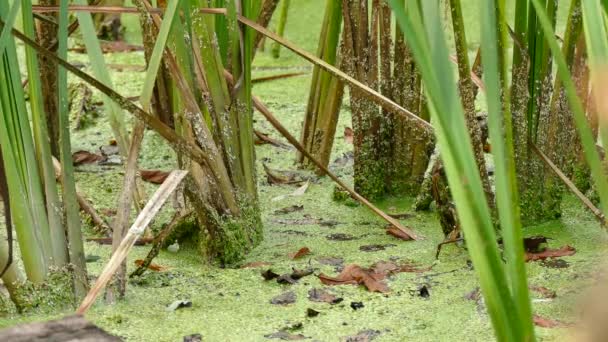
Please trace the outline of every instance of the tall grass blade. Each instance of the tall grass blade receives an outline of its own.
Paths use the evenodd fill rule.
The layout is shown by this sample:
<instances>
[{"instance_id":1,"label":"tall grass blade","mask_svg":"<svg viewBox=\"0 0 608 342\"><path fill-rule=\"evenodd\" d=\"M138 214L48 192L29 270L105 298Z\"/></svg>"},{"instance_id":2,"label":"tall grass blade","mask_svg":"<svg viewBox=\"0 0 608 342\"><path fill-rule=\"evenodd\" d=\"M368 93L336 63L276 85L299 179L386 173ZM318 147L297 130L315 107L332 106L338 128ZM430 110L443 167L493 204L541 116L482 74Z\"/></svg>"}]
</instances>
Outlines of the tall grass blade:
<instances>
[{"instance_id":1,"label":"tall grass blade","mask_svg":"<svg viewBox=\"0 0 608 342\"><path fill-rule=\"evenodd\" d=\"M140 102L144 110L148 111L154 88L155 82L162 59L163 54L172 24L180 1L178 0L173 0L168 5L165 12L164 17L153 51L152 55L149 62L145 77L144 84L140 97Z\"/></svg>"},{"instance_id":2,"label":"tall grass blade","mask_svg":"<svg viewBox=\"0 0 608 342\"><path fill-rule=\"evenodd\" d=\"M61 168L61 185L68 244L69 260L73 267L74 294L76 298L82 298L87 294L88 282L81 226L79 206L77 200L71 149L68 89L67 69L57 65L58 106L60 143L59 147ZM68 0L60 0L59 25L57 37L58 41L58 56L67 60L69 14L68 9ZM62 233L61 238L65 239Z\"/></svg>"},{"instance_id":3,"label":"tall grass blade","mask_svg":"<svg viewBox=\"0 0 608 342\"><path fill-rule=\"evenodd\" d=\"M506 40L506 20L504 16L504 0L487 0L482 3L481 29L483 77L486 90L486 98L488 109L489 130L495 166L495 176L496 198L502 235L504 240L504 252L506 260L506 274L509 281L509 287L518 312L513 318L521 330L523 341L529 341L534 340L534 333L524 257L522 227L520 216L513 143L512 118L510 110L510 97L507 76L507 65L499 61L506 59L504 47Z\"/></svg>"},{"instance_id":4,"label":"tall grass blade","mask_svg":"<svg viewBox=\"0 0 608 342\"><path fill-rule=\"evenodd\" d=\"M507 285L507 279L497 245L495 233L489 208L486 202L481 181L475 160L461 103L449 63L449 54L442 28L441 15L437 1L423 1L424 15L424 25L422 21L423 16L416 1L407 1L407 15L403 2L396 0L389 0L398 22L412 51L426 86L430 112L445 166L448 180L469 250L495 330L497 339L503 341L521 341L523 334L517 320L513 319L515 304Z\"/></svg>"}]
</instances>

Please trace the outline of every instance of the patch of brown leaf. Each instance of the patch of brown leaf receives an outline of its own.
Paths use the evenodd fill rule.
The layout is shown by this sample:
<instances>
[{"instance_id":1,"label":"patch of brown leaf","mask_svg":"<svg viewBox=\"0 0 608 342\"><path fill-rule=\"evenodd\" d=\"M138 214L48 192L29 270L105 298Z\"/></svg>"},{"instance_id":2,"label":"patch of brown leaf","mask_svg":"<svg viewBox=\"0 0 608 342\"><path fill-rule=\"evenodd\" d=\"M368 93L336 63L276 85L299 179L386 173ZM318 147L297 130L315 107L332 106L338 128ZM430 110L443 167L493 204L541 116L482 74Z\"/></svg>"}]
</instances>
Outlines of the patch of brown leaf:
<instances>
[{"instance_id":1,"label":"patch of brown leaf","mask_svg":"<svg viewBox=\"0 0 608 342\"><path fill-rule=\"evenodd\" d=\"M412 240L412 237L406 233L402 230L394 226L390 226L387 230L386 233L389 235L391 235L397 238L405 241Z\"/></svg>"},{"instance_id":2,"label":"patch of brown leaf","mask_svg":"<svg viewBox=\"0 0 608 342\"><path fill-rule=\"evenodd\" d=\"M169 172L162 171L158 170L140 170L139 172L142 179L147 182L155 184L161 184L165 181L169 174Z\"/></svg>"},{"instance_id":3,"label":"patch of brown leaf","mask_svg":"<svg viewBox=\"0 0 608 342\"><path fill-rule=\"evenodd\" d=\"M81 150L74 152L72 155L73 165L77 166L78 165L86 164L90 164L105 160L105 157L97 154L82 150Z\"/></svg>"},{"instance_id":4,"label":"patch of brown leaf","mask_svg":"<svg viewBox=\"0 0 608 342\"><path fill-rule=\"evenodd\" d=\"M576 254L576 249L568 245L563 246L563 247L556 249L547 248L539 252L525 252L525 258L526 262L542 260L549 258L553 258L565 256L570 256Z\"/></svg>"},{"instance_id":5,"label":"patch of brown leaf","mask_svg":"<svg viewBox=\"0 0 608 342\"><path fill-rule=\"evenodd\" d=\"M292 259L297 259L307 255L311 253L310 249L307 247L303 247L298 250L298 251L294 253L290 253L289 256Z\"/></svg>"},{"instance_id":6,"label":"patch of brown leaf","mask_svg":"<svg viewBox=\"0 0 608 342\"><path fill-rule=\"evenodd\" d=\"M168 270L169 268L165 266L159 265L154 263L150 263L147 267L149 269L153 271L160 272ZM138 259L133 262L138 266L142 266L144 264L144 260L140 259Z\"/></svg>"},{"instance_id":7,"label":"patch of brown leaf","mask_svg":"<svg viewBox=\"0 0 608 342\"><path fill-rule=\"evenodd\" d=\"M363 285L371 292L377 292L386 293L391 291L383 280L390 275L402 272L423 272L431 268L419 269L415 265L408 263L398 265L392 262L381 261L374 264L369 268L364 268L355 264L348 264L337 277L331 277L321 273L318 277L323 284L332 286L339 285Z\"/></svg>"}]
</instances>

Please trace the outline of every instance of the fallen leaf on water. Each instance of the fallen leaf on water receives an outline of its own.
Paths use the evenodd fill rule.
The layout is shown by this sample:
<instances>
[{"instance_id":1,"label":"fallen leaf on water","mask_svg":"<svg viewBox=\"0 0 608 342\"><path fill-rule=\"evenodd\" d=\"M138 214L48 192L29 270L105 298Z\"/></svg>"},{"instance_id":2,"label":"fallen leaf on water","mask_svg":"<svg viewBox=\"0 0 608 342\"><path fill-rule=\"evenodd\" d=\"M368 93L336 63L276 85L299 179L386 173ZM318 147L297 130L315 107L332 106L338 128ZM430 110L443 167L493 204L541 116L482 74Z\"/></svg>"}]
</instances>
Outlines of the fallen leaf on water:
<instances>
[{"instance_id":1,"label":"fallen leaf on water","mask_svg":"<svg viewBox=\"0 0 608 342\"><path fill-rule=\"evenodd\" d=\"M352 128L348 127L345 127L344 130L344 139L346 143L352 144L353 142L354 133Z\"/></svg>"},{"instance_id":2,"label":"fallen leaf on water","mask_svg":"<svg viewBox=\"0 0 608 342\"><path fill-rule=\"evenodd\" d=\"M153 271L160 272L170 269L168 267L159 265L154 263L150 263L147 268ZM138 259L133 262L138 266L142 266L144 264L144 260L140 259Z\"/></svg>"},{"instance_id":3,"label":"fallen leaf on water","mask_svg":"<svg viewBox=\"0 0 608 342\"><path fill-rule=\"evenodd\" d=\"M72 155L73 165L78 165L95 163L101 161L105 159L105 157L87 151L81 150L80 151L74 152Z\"/></svg>"},{"instance_id":4,"label":"fallen leaf on water","mask_svg":"<svg viewBox=\"0 0 608 342\"><path fill-rule=\"evenodd\" d=\"M394 226L391 226L391 227L387 229L386 233L402 240L409 241L407 240L412 240L412 237L408 235L408 234Z\"/></svg>"},{"instance_id":5,"label":"fallen leaf on water","mask_svg":"<svg viewBox=\"0 0 608 342\"><path fill-rule=\"evenodd\" d=\"M268 262L258 261L256 262L252 262L242 265L240 268L244 269L249 268L256 268L260 267L269 266L272 264Z\"/></svg>"},{"instance_id":6,"label":"fallen leaf on water","mask_svg":"<svg viewBox=\"0 0 608 342\"><path fill-rule=\"evenodd\" d=\"M263 336L269 339L294 340L302 340L307 338L304 335L300 334L292 334L288 332L284 331L280 331L272 334L265 335Z\"/></svg>"},{"instance_id":7,"label":"fallen leaf on water","mask_svg":"<svg viewBox=\"0 0 608 342\"><path fill-rule=\"evenodd\" d=\"M295 303L295 302L297 298L295 292L291 291L290 291L283 293L275 297L270 300L270 303L276 305L284 305L291 304Z\"/></svg>"},{"instance_id":8,"label":"fallen leaf on water","mask_svg":"<svg viewBox=\"0 0 608 342\"><path fill-rule=\"evenodd\" d=\"M397 245L391 244L387 244L383 245L379 244L372 244L370 245L364 245L359 247L359 250L366 252L374 252L384 250L387 248L385 247L393 247Z\"/></svg>"},{"instance_id":9,"label":"fallen leaf on water","mask_svg":"<svg viewBox=\"0 0 608 342\"><path fill-rule=\"evenodd\" d=\"M183 342L202 342L202 335L199 333L194 334L188 335L183 337Z\"/></svg>"},{"instance_id":10,"label":"fallen leaf on water","mask_svg":"<svg viewBox=\"0 0 608 342\"><path fill-rule=\"evenodd\" d=\"M311 269L307 269L301 270L293 268L291 273L290 276L293 279L298 280L306 276L313 274L313 270Z\"/></svg>"},{"instance_id":11,"label":"fallen leaf on water","mask_svg":"<svg viewBox=\"0 0 608 342\"><path fill-rule=\"evenodd\" d=\"M162 171L156 170L140 170L139 172L142 179L147 182L155 184L161 184L165 181L169 174L169 172Z\"/></svg>"},{"instance_id":12,"label":"fallen leaf on water","mask_svg":"<svg viewBox=\"0 0 608 342\"><path fill-rule=\"evenodd\" d=\"M290 253L289 256L292 259L297 259L302 257L311 253L310 249L307 247L303 247L298 250L298 251L294 253Z\"/></svg>"},{"instance_id":13,"label":"fallen leaf on water","mask_svg":"<svg viewBox=\"0 0 608 342\"><path fill-rule=\"evenodd\" d=\"M539 252L543 249L541 245L546 244L548 240L548 238L544 236L531 236L533 237L528 237L524 238L524 245L525 251L535 253L535 252Z\"/></svg>"},{"instance_id":14,"label":"fallen leaf on water","mask_svg":"<svg viewBox=\"0 0 608 342\"><path fill-rule=\"evenodd\" d=\"M354 310L356 310L364 308L364 306L363 302L351 302L350 307Z\"/></svg>"},{"instance_id":15,"label":"fallen leaf on water","mask_svg":"<svg viewBox=\"0 0 608 342\"><path fill-rule=\"evenodd\" d=\"M262 277L266 280L271 280L279 277L279 275L275 273L270 269L267 270L261 273Z\"/></svg>"},{"instance_id":16,"label":"fallen leaf on water","mask_svg":"<svg viewBox=\"0 0 608 342\"><path fill-rule=\"evenodd\" d=\"M553 258L565 256L570 256L576 254L576 248L567 245L557 249L552 249L548 248L540 252L534 253L526 252L525 256L526 262L539 260L543 260L549 258Z\"/></svg>"},{"instance_id":17,"label":"fallen leaf on water","mask_svg":"<svg viewBox=\"0 0 608 342\"><path fill-rule=\"evenodd\" d=\"M378 274L369 269L365 269L355 264L351 264L346 266L342 272L336 277L330 277L322 273L318 277L323 284L328 285L363 285L371 292L379 292L384 293L389 292L388 286L381 281L387 276L384 274Z\"/></svg>"},{"instance_id":18,"label":"fallen leaf on water","mask_svg":"<svg viewBox=\"0 0 608 342\"><path fill-rule=\"evenodd\" d=\"M303 210L303 205L294 205L280 209L274 211L275 214L285 214L292 213L294 212Z\"/></svg>"},{"instance_id":19,"label":"fallen leaf on water","mask_svg":"<svg viewBox=\"0 0 608 342\"><path fill-rule=\"evenodd\" d=\"M368 329L370 330L365 330L358 333L357 335L349 336L342 338L341 341L346 342L367 342L371 341L380 335L382 333L378 330L374 330Z\"/></svg>"},{"instance_id":20,"label":"fallen leaf on water","mask_svg":"<svg viewBox=\"0 0 608 342\"><path fill-rule=\"evenodd\" d=\"M535 325L541 327L546 328L550 328L565 327L569 325L565 323L557 320L548 319L537 315L533 315L533 321Z\"/></svg>"},{"instance_id":21,"label":"fallen leaf on water","mask_svg":"<svg viewBox=\"0 0 608 342\"><path fill-rule=\"evenodd\" d=\"M343 298L340 298L331 293L326 290L313 288L308 291L308 298L310 301L317 302L322 302L326 303L335 304L339 303L343 301Z\"/></svg>"},{"instance_id":22,"label":"fallen leaf on water","mask_svg":"<svg viewBox=\"0 0 608 342\"><path fill-rule=\"evenodd\" d=\"M556 296L556 292L545 287L541 286L529 286L529 289L540 294L542 297L543 298L555 298Z\"/></svg>"},{"instance_id":23,"label":"fallen leaf on water","mask_svg":"<svg viewBox=\"0 0 608 342\"><path fill-rule=\"evenodd\" d=\"M310 308L307 308L307 317L315 317L319 315L320 313L320 312Z\"/></svg>"}]
</instances>

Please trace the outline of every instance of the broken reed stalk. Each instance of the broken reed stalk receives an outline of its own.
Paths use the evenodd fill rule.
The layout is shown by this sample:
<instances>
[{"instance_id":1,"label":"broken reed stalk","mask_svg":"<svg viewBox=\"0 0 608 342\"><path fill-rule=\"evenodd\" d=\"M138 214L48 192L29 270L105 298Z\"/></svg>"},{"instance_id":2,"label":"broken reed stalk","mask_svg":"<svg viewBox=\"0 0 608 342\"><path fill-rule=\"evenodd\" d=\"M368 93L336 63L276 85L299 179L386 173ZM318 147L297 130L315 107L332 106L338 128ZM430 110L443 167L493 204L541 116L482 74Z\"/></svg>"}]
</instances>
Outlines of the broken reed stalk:
<instances>
[{"instance_id":1,"label":"broken reed stalk","mask_svg":"<svg viewBox=\"0 0 608 342\"><path fill-rule=\"evenodd\" d=\"M154 239L152 243L152 246L146 257L142 263L138 268L129 275L129 277L140 276L142 275L151 263L152 261L158 254L165 243L166 240L180 223L185 219L192 215L194 212L193 210L189 210L184 213L176 213L170 223L166 227L162 229Z\"/></svg>"},{"instance_id":2,"label":"broken reed stalk","mask_svg":"<svg viewBox=\"0 0 608 342\"><path fill-rule=\"evenodd\" d=\"M605 215L601 211L601 210L594 205L576 186L542 151L538 148L535 144L531 143L531 146L534 151L540 158L561 180L566 186L576 197L580 199L583 204L590 210L602 225L606 228L608 227Z\"/></svg>"},{"instance_id":3,"label":"broken reed stalk","mask_svg":"<svg viewBox=\"0 0 608 342\"><path fill-rule=\"evenodd\" d=\"M103 233L111 232L112 230L109 225L97 212L93 206L82 194L80 190L76 186L76 198L80 207L82 211L89 215L92 221L98 232ZM61 182L61 175L62 171L61 166L58 160L53 156L53 163L55 170L56 179Z\"/></svg>"},{"instance_id":4,"label":"broken reed stalk","mask_svg":"<svg viewBox=\"0 0 608 342\"><path fill-rule=\"evenodd\" d=\"M187 171L179 170L174 170L157 190L141 212L116 250L106 265L92 288L82 302L76 313L82 316L92 306L99 294L111 279L114 274L126 258L137 239L144 232L146 228L162 207L166 201L188 173Z\"/></svg>"},{"instance_id":5,"label":"broken reed stalk","mask_svg":"<svg viewBox=\"0 0 608 342\"><path fill-rule=\"evenodd\" d=\"M117 251L121 243L127 232L127 227L131 211L131 205L136 184L137 162L144 135L145 125L142 121L137 120L132 134L131 141L126 167L121 196L119 200L117 214L113 223L112 246L113 253ZM108 303L114 303L116 299L116 292L118 292L118 297L123 298L126 290L126 262L122 262L117 272L112 286L108 287L106 291L106 298Z\"/></svg>"}]
</instances>

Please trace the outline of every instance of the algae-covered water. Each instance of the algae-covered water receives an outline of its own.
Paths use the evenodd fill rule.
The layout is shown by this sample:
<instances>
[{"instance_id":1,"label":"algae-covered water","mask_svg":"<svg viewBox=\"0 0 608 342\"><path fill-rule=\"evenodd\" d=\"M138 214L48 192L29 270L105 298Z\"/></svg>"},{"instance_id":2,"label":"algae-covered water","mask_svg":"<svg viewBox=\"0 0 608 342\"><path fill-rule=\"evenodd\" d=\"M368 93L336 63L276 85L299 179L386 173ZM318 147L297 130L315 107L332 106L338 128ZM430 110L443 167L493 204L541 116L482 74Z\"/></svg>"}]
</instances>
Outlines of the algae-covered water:
<instances>
[{"instance_id":1,"label":"algae-covered water","mask_svg":"<svg viewBox=\"0 0 608 342\"><path fill-rule=\"evenodd\" d=\"M366 331L378 341L487 341L493 339L492 329L482 300L474 298L478 283L465 249L455 245L447 246L437 262L434 249L443 238L435 213L416 213L411 211L411 199L387 199L378 205L391 213L412 213L404 222L426 238L420 241L402 241L385 234L385 223L364 207L341 204L332 200L334 185L329 179L315 177L304 196L276 198L293 192L297 188L287 185L269 185L265 178L262 162L274 169L295 170L295 151L267 145L256 146L260 198L265 240L242 263L265 262L271 265L257 268L221 268L206 264L187 243L174 253L163 250L153 262L169 268L163 272L151 272L129 282L126 298L115 305L106 305L102 299L87 313L87 318L108 331L129 341L181 341L183 336L200 333L205 341L265 341L269 335L282 330L317 341L334 341ZM562 258L561 269L537 261L527 265L530 285L555 290L556 298L546 298L532 291L534 312L540 316L564 322L576 322L580 300L594 280L607 253L608 237L592 216L574 198L567 196L564 202L564 214L561 220L526 229L525 234L551 236L550 247L573 246L577 251L575 255ZM281 285L274 281L265 281L259 273L269 268L280 274L310 267L318 274L337 275L336 265L327 265L328 258L341 259L344 266L353 263L366 267L378 261L413 262L421 268L432 266L430 270L419 273L400 273L389 278L390 294L368 293L364 287L350 286L325 287L314 275L303 278L295 285ZM257 84L253 90L294 135L298 136L306 105L311 73L303 76ZM100 212L115 208L121 188L123 169L119 166L87 166L77 168L77 184ZM311 51L315 51L324 0L293 0L286 32L286 38ZM172 170L175 166L175 155L154 132L147 131L139 164L142 169ZM263 52L256 57L254 77L293 71L311 70L307 63L285 49L277 61ZM106 116L102 115L88 128L73 132L73 149L95 151L112 139ZM45 307L22 315L12 313L0 317L0 328L26 322L53 319L72 313L73 309ZM144 73L112 71L115 86L122 95L135 96L140 92ZM341 133L350 123L348 101L344 101L332 161L352 152L352 146L345 141ZM88 264L90 274L97 277L110 255L109 247L86 242L86 255L99 256L99 260ZM308 299L308 290L325 288L343 300L337 304L313 302ZM143 53L106 54L108 63L143 65ZM566 328L536 328L540 340L559 340L568 333ZM333 164L330 168L350 182L352 178L352 160ZM291 290L297 295L295 303L287 305L270 305L271 298ZM277 139L282 139L263 118L255 113L255 128ZM152 224L155 230L166 223L172 215L169 204ZM128 260L131 269L135 260L144 258L150 247L135 247ZM169 311L165 308L176 300L191 300L192 307ZM287 255L307 246L312 254L294 261ZM303 206L303 210L282 214L274 211L295 205ZM88 65L87 56L72 54L70 60ZM321 312L317 317L307 317L308 308ZM350 240L340 241L329 238L342 234ZM137 35L131 28L126 36L133 41ZM361 302L364 306L356 310L351 307L352 302ZM475 10L465 2L465 15ZM148 195L154 191L155 186L146 184ZM137 23L132 16L126 22ZM311 172L301 171L313 177Z\"/></svg>"}]
</instances>

